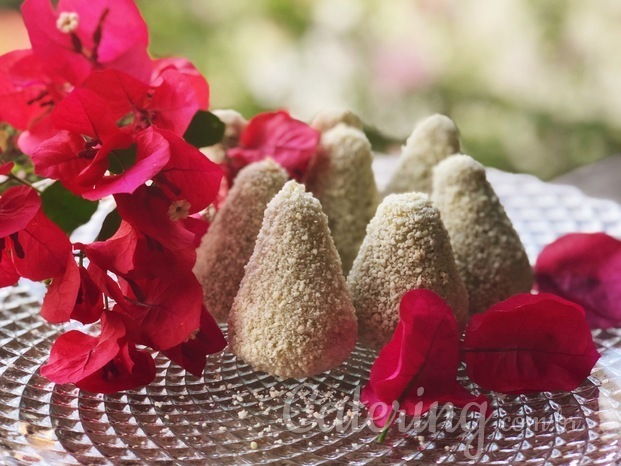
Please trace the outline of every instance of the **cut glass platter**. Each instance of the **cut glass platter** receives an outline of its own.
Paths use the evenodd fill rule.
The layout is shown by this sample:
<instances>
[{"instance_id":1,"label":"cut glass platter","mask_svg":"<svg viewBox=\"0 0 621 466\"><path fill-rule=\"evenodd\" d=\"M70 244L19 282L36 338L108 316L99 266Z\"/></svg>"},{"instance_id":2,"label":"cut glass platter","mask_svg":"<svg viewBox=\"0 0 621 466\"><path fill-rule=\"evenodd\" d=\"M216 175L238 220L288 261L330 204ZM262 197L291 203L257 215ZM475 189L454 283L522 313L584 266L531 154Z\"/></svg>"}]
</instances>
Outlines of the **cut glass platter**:
<instances>
[{"instance_id":1,"label":"cut glass platter","mask_svg":"<svg viewBox=\"0 0 621 466\"><path fill-rule=\"evenodd\" d=\"M107 396L81 391L72 386L55 385L39 375L39 367L45 362L52 342L66 328L47 324L38 316L40 296L25 285L0 291L0 464L99 465L308 464L542 464L617 464L621 462L621 329L594 331L594 339L601 356L590 377L572 393L545 393L517 396L491 395L490 415L485 422L477 414L469 413L457 424L458 413L439 412L435 423L403 429L394 425L383 444L376 443L377 429L367 423L368 413L356 399L367 380L376 353L360 348L339 368L308 379L282 381L254 370L227 352L209 357L203 376L197 379L164 358L156 355L157 373L154 383L140 389ZM532 262L542 247L564 233L604 231L621 238L621 207L613 202L589 198L574 188L544 183L533 177L489 170L489 177L522 239ZM395 160L390 157L377 157L375 168L379 186L384 185ZM464 379L463 367L459 374L467 388L477 390Z\"/></svg>"}]
</instances>

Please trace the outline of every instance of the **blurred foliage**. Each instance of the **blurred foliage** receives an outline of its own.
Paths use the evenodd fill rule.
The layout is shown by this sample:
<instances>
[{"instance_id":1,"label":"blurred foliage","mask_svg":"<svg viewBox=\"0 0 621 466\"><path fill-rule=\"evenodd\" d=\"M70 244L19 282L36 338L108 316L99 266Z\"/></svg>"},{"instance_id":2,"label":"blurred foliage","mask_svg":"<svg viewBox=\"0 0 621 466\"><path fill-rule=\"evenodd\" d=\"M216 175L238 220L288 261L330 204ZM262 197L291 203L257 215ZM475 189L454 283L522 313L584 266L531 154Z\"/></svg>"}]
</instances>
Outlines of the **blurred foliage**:
<instances>
[{"instance_id":1,"label":"blurred foliage","mask_svg":"<svg viewBox=\"0 0 621 466\"><path fill-rule=\"evenodd\" d=\"M266 109L287 108L306 121L323 108L333 105L346 106L359 113L369 127L368 134L377 150L395 151L419 119L433 112L443 112L454 118L460 128L465 150L486 164L509 170L530 172L548 178L619 151L621 144L621 87L616 84L621 72L616 46L621 40L621 2L614 0L551 0L544 2L533 0L464 1L454 0L257 0L250 2L223 0L138 0L151 31L154 54L183 54L195 62L212 84L212 108L235 108L248 117Z\"/></svg>"},{"instance_id":2,"label":"blurred foliage","mask_svg":"<svg viewBox=\"0 0 621 466\"><path fill-rule=\"evenodd\" d=\"M84 224L90 219L97 209L98 205L98 201L90 201L74 194L64 187L61 182L56 181L45 189L41 196L43 210L47 217L68 234L72 233L75 229Z\"/></svg>"},{"instance_id":3,"label":"blurred foliage","mask_svg":"<svg viewBox=\"0 0 621 466\"><path fill-rule=\"evenodd\" d=\"M462 134L464 149L483 163L509 170L531 172L545 179L621 151L621 60L617 51L621 38L621 3L617 0L494 0L292 0L136 0L151 31L151 51L154 56L183 55L193 61L208 78L212 93L212 108L235 108L248 118L261 111L285 107L300 119L307 120L327 106L346 106L358 113L368 126L368 134L377 151L396 151L419 119L437 111L448 114L457 122ZM11 0L0 0L6 6Z\"/></svg>"}]
</instances>

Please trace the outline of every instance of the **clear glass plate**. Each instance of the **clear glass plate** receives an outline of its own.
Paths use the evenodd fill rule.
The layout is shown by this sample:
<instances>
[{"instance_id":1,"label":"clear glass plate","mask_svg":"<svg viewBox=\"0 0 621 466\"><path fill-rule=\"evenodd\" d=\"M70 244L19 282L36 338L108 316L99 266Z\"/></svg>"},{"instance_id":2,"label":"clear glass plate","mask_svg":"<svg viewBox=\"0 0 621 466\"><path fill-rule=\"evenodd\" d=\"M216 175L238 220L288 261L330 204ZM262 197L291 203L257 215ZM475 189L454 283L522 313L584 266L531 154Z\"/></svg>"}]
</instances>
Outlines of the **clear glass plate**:
<instances>
[{"instance_id":1,"label":"clear glass plate","mask_svg":"<svg viewBox=\"0 0 621 466\"><path fill-rule=\"evenodd\" d=\"M282 381L253 370L227 352L210 357L203 377L196 378L157 355L157 377L152 384L141 389L105 396L51 383L39 375L39 369L45 360L52 342L64 327L47 325L38 315L39 301L31 289L23 287L0 290L0 464L111 464L132 465L155 464L358 464L439 463L618 464L621 460L621 329L593 332L602 357L587 380L573 393L546 393L524 396L492 395L491 416L483 423L477 415L468 415L458 429L448 413L441 413L435 429L393 427L383 444L376 443L377 431L367 423L367 411L357 403L357 395L367 379L375 354L359 347L340 368L308 379ZM543 183L533 177L489 171L490 178L528 249L529 256L534 259L541 247L562 234L574 231L605 231L621 237L621 207L614 203L588 198L574 188ZM390 160L379 158L376 169L380 186L385 180Z\"/></svg>"}]
</instances>

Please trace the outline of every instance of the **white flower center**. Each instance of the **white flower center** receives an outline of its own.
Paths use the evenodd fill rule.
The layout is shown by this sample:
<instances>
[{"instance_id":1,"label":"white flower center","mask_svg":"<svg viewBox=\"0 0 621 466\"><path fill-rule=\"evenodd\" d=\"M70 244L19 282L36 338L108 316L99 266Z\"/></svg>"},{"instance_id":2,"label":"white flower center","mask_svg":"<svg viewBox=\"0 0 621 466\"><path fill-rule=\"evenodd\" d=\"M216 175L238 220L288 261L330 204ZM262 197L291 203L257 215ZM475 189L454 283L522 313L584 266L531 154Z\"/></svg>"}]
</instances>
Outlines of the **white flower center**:
<instances>
[{"instance_id":1,"label":"white flower center","mask_svg":"<svg viewBox=\"0 0 621 466\"><path fill-rule=\"evenodd\" d=\"M168 210L168 216L172 221L176 221L180 219L184 219L188 217L191 206L189 202L185 200L177 200L172 202Z\"/></svg>"},{"instance_id":2,"label":"white flower center","mask_svg":"<svg viewBox=\"0 0 621 466\"><path fill-rule=\"evenodd\" d=\"M75 12L61 12L58 17L56 23L57 29L64 33L68 34L74 32L78 28L79 22L79 15Z\"/></svg>"}]
</instances>

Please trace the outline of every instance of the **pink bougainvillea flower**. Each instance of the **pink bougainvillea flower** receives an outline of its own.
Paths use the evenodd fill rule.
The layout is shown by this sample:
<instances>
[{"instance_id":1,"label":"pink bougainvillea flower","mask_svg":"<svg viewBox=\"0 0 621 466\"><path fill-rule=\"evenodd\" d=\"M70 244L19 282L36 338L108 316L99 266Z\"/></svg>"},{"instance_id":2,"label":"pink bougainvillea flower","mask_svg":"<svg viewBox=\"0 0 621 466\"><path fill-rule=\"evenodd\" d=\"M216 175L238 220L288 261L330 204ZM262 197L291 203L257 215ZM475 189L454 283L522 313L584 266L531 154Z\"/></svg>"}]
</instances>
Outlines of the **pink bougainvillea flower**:
<instances>
[{"instance_id":1,"label":"pink bougainvillea flower","mask_svg":"<svg viewBox=\"0 0 621 466\"><path fill-rule=\"evenodd\" d=\"M60 180L66 188L90 200L98 200L108 195L119 193L131 193L157 174L169 162L170 152L168 142L153 128L149 128L132 136L120 131L116 132L108 139L86 139L79 134L62 131L42 144L33 152L32 157L37 173L48 178Z\"/></svg>"},{"instance_id":2,"label":"pink bougainvillea flower","mask_svg":"<svg viewBox=\"0 0 621 466\"><path fill-rule=\"evenodd\" d=\"M538 295L524 294L516 295L491 307L488 311L473 316L468 324L462 349L470 379L485 389L514 394L541 391L572 390L579 386L588 376L599 357L582 308L578 305L551 294L542 293Z\"/></svg>"},{"instance_id":3,"label":"pink bougainvillea flower","mask_svg":"<svg viewBox=\"0 0 621 466\"><path fill-rule=\"evenodd\" d=\"M142 105L144 118L151 124L163 129L169 130L179 136L183 136L196 112L201 109L201 105L197 98L192 79L180 71L170 68L165 68L158 77L159 83L145 99Z\"/></svg>"},{"instance_id":4,"label":"pink bougainvillea flower","mask_svg":"<svg viewBox=\"0 0 621 466\"><path fill-rule=\"evenodd\" d=\"M47 218L41 209L41 201L35 190L25 186L19 186L7 190L0 198L0 251L1 255L0 268L0 286L13 285L19 276L38 281L62 275L65 270L68 259L71 255L71 245L67 237L62 230Z\"/></svg>"},{"instance_id":5,"label":"pink bougainvillea flower","mask_svg":"<svg viewBox=\"0 0 621 466\"><path fill-rule=\"evenodd\" d=\"M16 50L0 56L0 121L5 121L20 130L32 129L37 122L48 117L53 107L66 94L63 84L48 77L42 69L39 62L30 50Z\"/></svg>"},{"instance_id":6,"label":"pink bougainvillea flower","mask_svg":"<svg viewBox=\"0 0 621 466\"><path fill-rule=\"evenodd\" d=\"M0 198L0 238L4 238L17 232L25 228L32 220L40 209L42 204L39 195L35 190L25 186L17 186L7 190Z\"/></svg>"},{"instance_id":7,"label":"pink bougainvillea flower","mask_svg":"<svg viewBox=\"0 0 621 466\"><path fill-rule=\"evenodd\" d=\"M40 60L48 73L75 85L79 84L94 70L104 68L115 68L147 82L151 73L151 62L147 53L148 37L147 27L138 9L132 0L94 0L87 2L79 0L60 0L55 10L49 0L26 0L22 6L23 16L35 56Z\"/></svg>"},{"instance_id":8,"label":"pink bougainvillea flower","mask_svg":"<svg viewBox=\"0 0 621 466\"><path fill-rule=\"evenodd\" d=\"M586 318L591 328L602 328L621 327L621 241L603 233L575 233L563 236L543 249L536 262L535 271L537 288L541 291L555 294L583 306L586 312Z\"/></svg>"},{"instance_id":9,"label":"pink bougainvillea flower","mask_svg":"<svg viewBox=\"0 0 621 466\"><path fill-rule=\"evenodd\" d=\"M192 85L192 78L171 66L160 71L155 80L156 84L149 85L121 71L112 69L97 71L90 74L85 81L72 92L87 103L85 111L95 107L96 100L89 96L94 94L105 108L99 112L110 116L112 122L138 130L146 128L152 125L162 129L169 130L180 136L184 134L195 113L200 109L200 104L196 99L196 93ZM66 122L76 120L78 105L70 105L63 103L62 108L55 111L56 127L84 134L84 127L88 120L82 116L83 123L79 126L69 127Z\"/></svg>"},{"instance_id":10,"label":"pink bougainvillea flower","mask_svg":"<svg viewBox=\"0 0 621 466\"><path fill-rule=\"evenodd\" d=\"M374 422L379 426L386 425L391 413L391 406L394 401L399 402L399 408L409 415L419 416L427 412L435 405L450 403L461 408L468 405L477 410L487 401L484 396L476 397L464 389L457 381L457 371L460 360L459 351L459 333L455 317L449 306L436 294L427 290L412 290L405 294L400 303L400 320L392 339L381 351L371 370L369 382L362 391L361 399L374 415Z\"/></svg>"},{"instance_id":11,"label":"pink bougainvillea flower","mask_svg":"<svg viewBox=\"0 0 621 466\"><path fill-rule=\"evenodd\" d=\"M239 170L248 164L262 160L267 157L271 157L287 170L292 177L298 180L302 178L311 159L315 155L320 136L319 132L308 125L293 118L286 111L278 111L258 115L250 120L241 135L238 146L229 150L228 155L231 160L232 176L236 175Z\"/></svg>"},{"instance_id":12,"label":"pink bougainvillea flower","mask_svg":"<svg viewBox=\"0 0 621 466\"><path fill-rule=\"evenodd\" d=\"M45 73L31 50L17 50L0 56L0 121L6 121L15 128L22 131L18 139L19 148L28 155L42 141L54 135L50 116L54 106L68 93L64 82L55 80L50 77Z\"/></svg>"},{"instance_id":13,"label":"pink bougainvillea flower","mask_svg":"<svg viewBox=\"0 0 621 466\"><path fill-rule=\"evenodd\" d=\"M158 59L153 61L153 71L151 79L151 84L155 86L161 85L163 81L163 73L169 70L174 70L183 74L186 78L194 93L193 100L198 103L199 109L204 110L209 109L210 95L209 85L204 77L191 62L185 59L176 57L170 57L168 58Z\"/></svg>"},{"instance_id":14,"label":"pink bougainvillea flower","mask_svg":"<svg viewBox=\"0 0 621 466\"><path fill-rule=\"evenodd\" d=\"M191 333L199 328L203 298L202 293L202 288L190 270L171 270L170 277L136 280L123 290L127 298L122 302L117 303L114 310L121 313L134 322L140 330L141 336L139 342L155 349L162 350L168 349L186 341Z\"/></svg>"},{"instance_id":15,"label":"pink bougainvillea flower","mask_svg":"<svg viewBox=\"0 0 621 466\"><path fill-rule=\"evenodd\" d=\"M117 189L131 190L144 182L168 162L167 143L151 131L133 137L129 133L121 131L116 125L116 116L109 103L95 92L87 88L76 88L55 108L52 117L59 132L53 137L40 144L31 154L37 173L48 178L61 180L66 187L75 193L82 195L97 188L96 195L105 196L107 191ZM142 154L125 153L134 143L139 147L135 150ZM117 172L104 180L107 169ZM148 162L143 161L151 156Z\"/></svg>"},{"instance_id":16,"label":"pink bougainvillea flower","mask_svg":"<svg viewBox=\"0 0 621 466\"><path fill-rule=\"evenodd\" d=\"M164 351L164 354L170 359L194 375L198 377L202 374L206 363L206 356L221 351L225 348L227 343L218 325L211 314L210 314L204 306L201 310L200 328L193 332L186 341L174 347Z\"/></svg>"}]
</instances>

